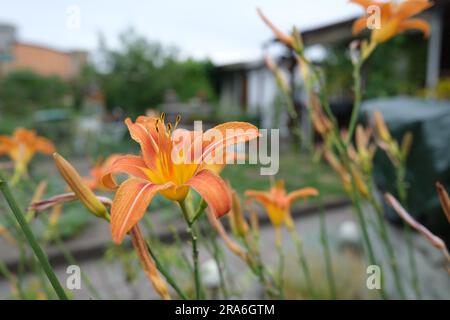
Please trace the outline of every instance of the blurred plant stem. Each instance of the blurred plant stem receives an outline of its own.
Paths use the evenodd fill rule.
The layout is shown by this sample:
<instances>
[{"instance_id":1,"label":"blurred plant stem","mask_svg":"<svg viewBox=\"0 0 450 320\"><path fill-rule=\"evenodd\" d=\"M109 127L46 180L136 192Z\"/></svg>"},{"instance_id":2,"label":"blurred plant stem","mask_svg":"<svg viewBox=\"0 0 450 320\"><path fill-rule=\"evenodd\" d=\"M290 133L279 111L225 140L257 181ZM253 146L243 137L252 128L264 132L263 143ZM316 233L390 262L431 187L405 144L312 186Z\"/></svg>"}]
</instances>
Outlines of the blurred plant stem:
<instances>
[{"instance_id":1,"label":"blurred plant stem","mask_svg":"<svg viewBox=\"0 0 450 320\"><path fill-rule=\"evenodd\" d=\"M45 254L42 249L39 245L34 236L28 224L22 211L18 205L10 189L8 184L0 173L0 191L1 191L16 219L22 231L30 245L47 277L52 285L59 299L66 300L68 299L65 293L63 288L59 282Z\"/></svg>"},{"instance_id":2,"label":"blurred plant stem","mask_svg":"<svg viewBox=\"0 0 450 320\"><path fill-rule=\"evenodd\" d=\"M352 177L352 181L351 194L353 203L355 208L356 214L363 238L365 247L369 262L372 265L379 265L375 257L370 238L369 236L367 224L362 210L360 196L357 189L355 184L354 177ZM383 283L384 281L384 277L382 277L382 285L380 290L380 294L383 299L387 299L387 296L385 292Z\"/></svg>"},{"instance_id":3,"label":"blurred plant stem","mask_svg":"<svg viewBox=\"0 0 450 320\"><path fill-rule=\"evenodd\" d=\"M276 227L275 230L275 244L279 259L278 260L278 272L277 276L278 280L278 284L279 294L278 298L281 300L285 299L284 298L284 258L285 260L282 242L282 238L281 229L280 227Z\"/></svg>"},{"instance_id":4,"label":"blurred plant stem","mask_svg":"<svg viewBox=\"0 0 450 320\"><path fill-rule=\"evenodd\" d=\"M180 206L184 218L187 224L187 230L191 239L192 247L192 255L194 271L195 293L196 300L204 299L204 294L202 289L201 282L199 263L199 254L197 241L198 237L193 227L193 224L197 218L200 214L197 212L194 217L191 213L190 215L185 202L184 200L178 202Z\"/></svg>"},{"instance_id":5,"label":"blurred plant stem","mask_svg":"<svg viewBox=\"0 0 450 320\"><path fill-rule=\"evenodd\" d=\"M20 284L17 278L14 274L10 272L6 264L1 260L0 261L0 274L2 274L9 282L11 286L17 290L18 295L20 299L24 300L28 299Z\"/></svg>"},{"instance_id":6,"label":"blurred plant stem","mask_svg":"<svg viewBox=\"0 0 450 320\"><path fill-rule=\"evenodd\" d=\"M148 252L154 261L156 266L160 273L164 276L166 280L172 287L174 289L181 299L186 300L187 300L187 297L179 287L174 279L157 257L152 250L151 247L147 241L146 243Z\"/></svg>"},{"instance_id":7,"label":"blurred plant stem","mask_svg":"<svg viewBox=\"0 0 450 320\"><path fill-rule=\"evenodd\" d=\"M361 69L364 63L370 56L377 46L376 42L371 41L369 45L361 42L361 53L356 53L355 62L352 58L353 68L353 80L354 98L354 102L349 125L348 131L348 135L346 143L347 147L351 143L356 126L361 105L362 96L361 75ZM357 50L352 48L351 48L351 50Z\"/></svg>"},{"instance_id":8,"label":"blurred plant stem","mask_svg":"<svg viewBox=\"0 0 450 320\"><path fill-rule=\"evenodd\" d=\"M187 300L187 296L185 294L180 288L170 273L168 268L162 263L158 257L158 254L154 250L156 242L156 248L160 243L158 238L153 236L155 233L154 225L147 215L144 215L143 221L147 231L147 235L148 239L146 241L147 249L150 255L154 261L156 266L158 270L163 276L169 284L175 291L182 300ZM175 229L173 233L179 249L181 247L181 241ZM190 267L189 261L186 261L188 266ZM151 241L152 245L151 247L148 241ZM184 253L182 253L182 256L185 257Z\"/></svg>"},{"instance_id":9,"label":"blurred plant stem","mask_svg":"<svg viewBox=\"0 0 450 320\"><path fill-rule=\"evenodd\" d=\"M300 237L296 231L295 228L293 228L289 230L289 231L296 247L300 266L303 272L304 277L305 279L308 292L311 298L315 299L316 295L311 277L311 276L308 264L306 257L304 253L303 245L302 241Z\"/></svg>"},{"instance_id":10,"label":"blurred plant stem","mask_svg":"<svg viewBox=\"0 0 450 320\"><path fill-rule=\"evenodd\" d=\"M79 265L77 261L70 251L66 247L62 239L59 231L57 225L50 225L48 217L44 215L41 216L45 216L45 221L47 225L50 234L55 242L55 243L58 248L62 253L66 261L71 265ZM90 279L86 274L86 273L81 270L81 279L85 282L87 287L89 291L95 299L100 300L102 299L100 294L93 284Z\"/></svg>"},{"instance_id":11,"label":"blurred plant stem","mask_svg":"<svg viewBox=\"0 0 450 320\"><path fill-rule=\"evenodd\" d=\"M399 267L395 252L389 234L385 219L383 215L383 211L380 205L373 196L373 192L372 187L373 183L371 183L369 192L370 196L369 201L374 209L377 219L378 229L379 233L382 240L388 256L389 262L397 290L399 294L400 298L405 299L406 297L404 289L402 283L401 276L399 271Z\"/></svg>"},{"instance_id":12,"label":"blurred plant stem","mask_svg":"<svg viewBox=\"0 0 450 320\"><path fill-rule=\"evenodd\" d=\"M262 261L258 246L259 239L259 235L254 234L253 236L254 244L250 244L248 237L243 237L242 242L247 252L251 258L251 260L246 262L252 272L258 279L261 285L264 289L264 295L272 299L276 298L279 294L275 293L273 286L274 282L267 271Z\"/></svg>"},{"instance_id":13,"label":"blurred plant stem","mask_svg":"<svg viewBox=\"0 0 450 320\"><path fill-rule=\"evenodd\" d=\"M411 270L412 285L417 299L421 299L422 297L420 286L416 260L413 244L412 233L411 227L408 224L404 223L404 231L406 239L408 255L408 259ZM400 203L407 209L407 195L406 172L406 167L405 160L399 158L399 164L395 166L396 172L396 182L397 192L399 196Z\"/></svg>"},{"instance_id":14,"label":"blurred plant stem","mask_svg":"<svg viewBox=\"0 0 450 320\"><path fill-rule=\"evenodd\" d=\"M225 269L226 271L225 264L225 259L223 259L223 252L218 242L215 234L212 229L207 227L203 228L199 227L199 234L202 234L207 240L203 242L206 248L213 258L218 268L219 278L219 288L222 294L223 298L227 300L229 298L229 294L228 289L226 284Z\"/></svg>"},{"instance_id":15,"label":"blurred plant stem","mask_svg":"<svg viewBox=\"0 0 450 320\"><path fill-rule=\"evenodd\" d=\"M361 69L363 61L359 61L353 65L354 92L354 102L350 120L349 125L347 143L347 145L351 143L353 134L355 130L360 109L361 103Z\"/></svg>"},{"instance_id":16,"label":"blurred plant stem","mask_svg":"<svg viewBox=\"0 0 450 320\"><path fill-rule=\"evenodd\" d=\"M336 285L333 268L333 263L331 254L330 247L326 222L325 212L323 206L323 201L321 195L319 195L319 199L320 229L320 235L321 243L323 248L325 264L327 275L330 292L331 298L335 300L337 297Z\"/></svg>"}]
</instances>

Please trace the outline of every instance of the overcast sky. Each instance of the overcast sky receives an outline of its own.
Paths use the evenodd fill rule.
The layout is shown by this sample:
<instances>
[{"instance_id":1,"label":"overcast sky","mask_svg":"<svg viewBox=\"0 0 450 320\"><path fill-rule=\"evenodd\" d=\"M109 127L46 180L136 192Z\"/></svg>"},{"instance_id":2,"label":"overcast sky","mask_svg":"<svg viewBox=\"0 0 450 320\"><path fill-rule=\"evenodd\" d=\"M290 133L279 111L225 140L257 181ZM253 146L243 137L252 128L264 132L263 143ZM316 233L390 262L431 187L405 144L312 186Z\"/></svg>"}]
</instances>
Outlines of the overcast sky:
<instances>
[{"instance_id":1,"label":"overcast sky","mask_svg":"<svg viewBox=\"0 0 450 320\"><path fill-rule=\"evenodd\" d=\"M305 29L344 19L361 13L361 8L344 0L160 0L42 0L38 1L20 0L0 0L0 23L13 23L18 29L19 40L40 44L60 49L76 49L95 50L98 46L98 33L103 33L109 46L117 46L117 34L131 26L140 34L145 35L148 39L160 41L164 44L178 46L185 54L198 58L209 58L219 64L258 59L261 55L261 44L272 36L270 31L264 26L256 15L255 8L260 7L281 29L290 30L293 24ZM72 5L80 10L79 28L71 24L73 15Z\"/></svg>"}]
</instances>

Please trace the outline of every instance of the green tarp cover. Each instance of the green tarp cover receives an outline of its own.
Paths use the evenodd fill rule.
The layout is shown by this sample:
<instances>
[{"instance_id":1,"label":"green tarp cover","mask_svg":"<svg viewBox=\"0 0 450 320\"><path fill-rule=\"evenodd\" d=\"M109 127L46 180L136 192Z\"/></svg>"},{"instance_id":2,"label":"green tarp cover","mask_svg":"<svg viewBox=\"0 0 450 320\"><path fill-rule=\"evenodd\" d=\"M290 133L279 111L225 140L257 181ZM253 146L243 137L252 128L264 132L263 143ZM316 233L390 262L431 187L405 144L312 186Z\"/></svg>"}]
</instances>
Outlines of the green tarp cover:
<instances>
[{"instance_id":1,"label":"green tarp cover","mask_svg":"<svg viewBox=\"0 0 450 320\"><path fill-rule=\"evenodd\" d=\"M441 181L449 192L450 190L450 102L420 99L405 97L390 98L371 100L364 102L361 109L361 118L364 122L367 114L371 116L374 110L380 110L394 138L400 143L404 134L409 131L413 132L414 140L407 163L408 199L407 203L408 211L421 222L437 234L445 238L447 243L450 242L450 225L444 215L439 203L435 186L436 181ZM383 151L379 150L374 158L374 177L379 191L388 191L396 195L395 186L395 171ZM398 221L399 219L394 212L386 207L387 215L391 220Z\"/></svg>"}]
</instances>

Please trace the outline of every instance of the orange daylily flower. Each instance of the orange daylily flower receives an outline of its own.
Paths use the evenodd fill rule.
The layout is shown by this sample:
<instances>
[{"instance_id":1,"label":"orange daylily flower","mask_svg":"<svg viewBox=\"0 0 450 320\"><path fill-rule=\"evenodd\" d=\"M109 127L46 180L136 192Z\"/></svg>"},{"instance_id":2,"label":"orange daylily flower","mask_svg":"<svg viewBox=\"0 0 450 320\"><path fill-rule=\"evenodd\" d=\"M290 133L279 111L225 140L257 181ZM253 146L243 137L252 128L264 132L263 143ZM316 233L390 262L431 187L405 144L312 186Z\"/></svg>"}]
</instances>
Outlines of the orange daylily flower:
<instances>
[{"instance_id":1,"label":"orange daylily flower","mask_svg":"<svg viewBox=\"0 0 450 320\"><path fill-rule=\"evenodd\" d=\"M422 31L427 38L430 32L430 26L424 19L411 19L411 17L416 15L429 8L434 4L427 0L406 0L398 3L394 2L383 2L375 0L350 0L350 2L360 5L366 10L372 6L378 6L380 9L380 28L372 29L371 38L374 43L382 43L387 41L396 35L410 29L414 29ZM353 33L357 34L367 27L368 17L364 16L356 20L353 25Z\"/></svg>"},{"instance_id":2,"label":"orange daylily flower","mask_svg":"<svg viewBox=\"0 0 450 320\"><path fill-rule=\"evenodd\" d=\"M176 129L179 119L174 126L164 123L164 114L159 118L141 116L133 123L129 118L125 120L132 138L141 145L142 156L128 155L119 157L112 165L109 171L102 179L103 184L110 189L118 188L111 209L111 220L112 238L117 243L121 243L126 233L140 220L155 194L159 193L170 200L179 202L184 200L191 188L200 194L217 218L229 212L231 205L231 193L226 183L219 176L208 169L208 165L218 161L225 161L222 152L229 146L254 139L259 136L258 128L248 123L240 122L230 122L219 125L203 133L180 129ZM130 178L118 186L112 175L119 172L130 174Z\"/></svg>"},{"instance_id":3,"label":"orange daylily flower","mask_svg":"<svg viewBox=\"0 0 450 320\"><path fill-rule=\"evenodd\" d=\"M0 155L5 154L9 156L14 162L16 173L15 180L26 173L28 164L31 160L36 152L40 152L46 154L52 154L54 151L54 145L47 139L37 135L35 131L22 128L16 128L12 136L0 135Z\"/></svg>"},{"instance_id":4,"label":"orange daylily flower","mask_svg":"<svg viewBox=\"0 0 450 320\"><path fill-rule=\"evenodd\" d=\"M288 228L292 227L292 219L290 213L291 204L298 199L305 198L312 196L316 196L320 193L315 188L307 187L296 190L287 194L284 185L284 181L280 180L268 192L253 190L248 190L244 193L247 197L252 198L262 204L266 210L272 224L277 228L284 224L286 224Z\"/></svg>"}]
</instances>

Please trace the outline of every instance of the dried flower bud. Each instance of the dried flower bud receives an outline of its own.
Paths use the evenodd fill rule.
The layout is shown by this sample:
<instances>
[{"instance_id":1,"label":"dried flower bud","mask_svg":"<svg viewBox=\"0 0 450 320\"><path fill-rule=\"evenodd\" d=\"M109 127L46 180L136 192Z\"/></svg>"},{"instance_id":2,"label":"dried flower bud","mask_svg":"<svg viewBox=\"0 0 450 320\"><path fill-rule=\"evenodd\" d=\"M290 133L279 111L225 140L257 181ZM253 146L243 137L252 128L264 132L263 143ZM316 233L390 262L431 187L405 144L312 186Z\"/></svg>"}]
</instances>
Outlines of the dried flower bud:
<instances>
[{"instance_id":1,"label":"dried flower bud","mask_svg":"<svg viewBox=\"0 0 450 320\"><path fill-rule=\"evenodd\" d=\"M292 48L294 48L294 39L290 36L286 34L276 27L262 12L258 7L257 12L258 14L263 21L272 31L279 41Z\"/></svg>"},{"instance_id":2,"label":"dried flower bud","mask_svg":"<svg viewBox=\"0 0 450 320\"><path fill-rule=\"evenodd\" d=\"M375 110L374 114L375 126L376 132L379 138L379 139L388 144L390 143L392 139L389 131L380 112Z\"/></svg>"},{"instance_id":3,"label":"dried flower bud","mask_svg":"<svg viewBox=\"0 0 450 320\"><path fill-rule=\"evenodd\" d=\"M265 59L266 66L271 70L275 77L276 78L277 84L280 88L282 90L285 92L289 92L289 87L285 78L282 72L281 71L270 56L266 56Z\"/></svg>"},{"instance_id":4,"label":"dried flower bud","mask_svg":"<svg viewBox=\"0 0 450 320\"><path fill-rule=\"evenodd\" d=\"M35 202L31 204L29 210L35 210L36 212L40 212L52 207L64 204L65 203L71 202L79 199L77 195L73 192L69 192L51 197L50 198ZM112 200L106 197L100 196L96 196L99 201L104 205L108 207L112 206Z\"/></svg>"},{"instance_id":5,"label":"dried flower bud","mask_svg":"<svg viewBox=\"0 0 450 320\"><path fill-rule=\"evenodd\" d=\"M229 215L230 219L230 224L232 228L233 232L241 237L245 237L248 233L249 228L247 223L244 217L239 197L236 192L232 192L232 209Z\"/></svg>"},{"instance_id":6,"label":"dried flower bud","mask_svg":"<svg viewBox=\"0 0 450 320\"><path fill-rule=\"evenodd\" d=\"M450 199L444 187L441 183L437 182L436 185L441 205L446 216L450 224Z\"/></svg>"},{"instance_id":7,"label":"dried flower bud","mask_svg":"<svg viewBox=\"0 0 450 320\"><path fill-rule=\"evenodd\" d=\"M404 161L408 156L413 142L413 135L411 132L407 132L403 137L400 149L401 155Z\"/></svg>"},{"instance_id":8,"label":"dried flower bud","mask_svg":"<svg viewBox=\"0 0 450 320\"><path fill-rule=\"evenodd\" d=\"M32 204L41 200L47 188L48 183L46 182L48 181L41 181L36 188L32 198L31 203ZM36 212L35 210L31 205L27 211L27 215L26 217L27 221L31 221L33 219Z\"/></svg>"},{"instance_id":9,"label":"dried flower bud","mask_svg":"<svg viewBox=\"0 0 450 320\"><path fill-rule=\"evenodd\" d=\"M446 250L446 247L444 241L432 233L424 226L415 220L401 205L391 194L385 192L384 196L387 202L397 213L405 222L424 236L432 245L441 250Z\"/></svg>"}]
</instances>

